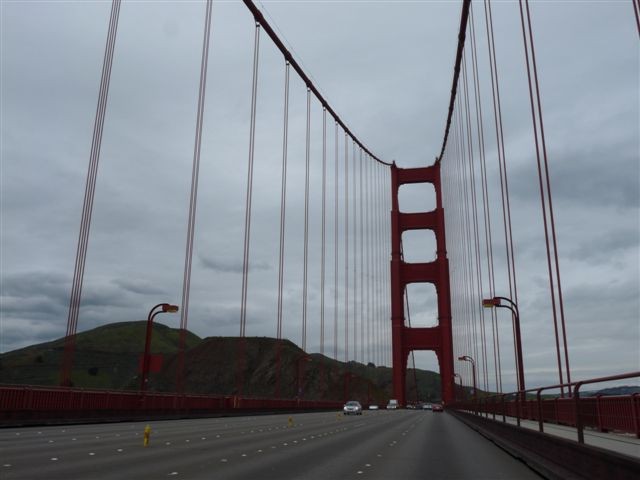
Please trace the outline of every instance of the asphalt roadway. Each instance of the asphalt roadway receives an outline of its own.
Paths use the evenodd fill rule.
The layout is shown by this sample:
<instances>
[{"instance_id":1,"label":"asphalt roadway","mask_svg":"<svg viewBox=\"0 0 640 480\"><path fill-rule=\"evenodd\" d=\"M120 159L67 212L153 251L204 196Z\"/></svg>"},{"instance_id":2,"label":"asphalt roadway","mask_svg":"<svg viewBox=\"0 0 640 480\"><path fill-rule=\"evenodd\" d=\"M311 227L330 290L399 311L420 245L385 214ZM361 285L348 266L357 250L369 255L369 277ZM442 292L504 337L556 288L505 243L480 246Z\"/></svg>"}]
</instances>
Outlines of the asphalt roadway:
<instances>
[{"instance_id":1,"label":"asphalt roadway","mask_svg":"<svg viewBox=\"0 0 640 480\"><path fill-rule=\"evenodd\" d=\"M0 479L162 479L166 478L201 479L279 479L422 479L540 479L537 474L449 414L408 410L388 411L365 411L361 416L346 416L337 412L309 413L289 415L270 415L149 422L151 430L149 446L143 447L144 422L19 428L0 429Z\"/></svg>"}]
</instances>

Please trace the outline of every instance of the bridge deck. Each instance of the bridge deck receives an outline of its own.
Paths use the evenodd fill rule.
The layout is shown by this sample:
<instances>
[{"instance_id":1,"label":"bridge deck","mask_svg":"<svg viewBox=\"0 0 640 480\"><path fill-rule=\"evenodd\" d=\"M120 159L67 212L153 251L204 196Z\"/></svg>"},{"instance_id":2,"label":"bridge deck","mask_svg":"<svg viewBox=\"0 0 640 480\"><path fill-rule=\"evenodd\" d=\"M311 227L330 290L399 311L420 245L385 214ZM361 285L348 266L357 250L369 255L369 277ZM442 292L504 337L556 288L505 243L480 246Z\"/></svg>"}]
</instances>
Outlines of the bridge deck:
<instances>
[{"instance_id":1,"label":"bridge deck","mask_svg":"<svg viewBox=\"0 0 640 480\"><path fill-rule=\"evenodd\" d=\"M0 434L1 475L3 479L112 478L223 478L227 479L264 478L284 479L399 478L456 478L529 479L540 478L532 470L448 414L419 411L387 411L380 410L346 418L338 412L297 414L292 416L293 426L288 426L288 415L278 415L153 422L150 447L142 447L143 423L131 423L3 429Z\"/></svg>"}]
</instances>

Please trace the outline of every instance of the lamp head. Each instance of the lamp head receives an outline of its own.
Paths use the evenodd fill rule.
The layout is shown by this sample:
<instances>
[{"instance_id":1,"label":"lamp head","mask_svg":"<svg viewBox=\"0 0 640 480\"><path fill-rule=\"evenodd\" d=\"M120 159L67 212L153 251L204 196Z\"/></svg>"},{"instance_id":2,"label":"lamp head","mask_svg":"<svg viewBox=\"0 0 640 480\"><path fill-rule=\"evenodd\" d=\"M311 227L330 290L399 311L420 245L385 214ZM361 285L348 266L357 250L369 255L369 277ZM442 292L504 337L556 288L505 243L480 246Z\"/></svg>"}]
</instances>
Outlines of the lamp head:
<instances>
[{"instance_id":1,"label":"lamp head","mask_svg":"<svg viewBox=\"0 0 640 480\"><path fill-rule=\"evenodd\" d=\"M500 306L502 304L501 303L499 298L491 298L489 299L483 299L482 302L482 306L485 308L492 308L496 306Z\"/></svg>"}]
</instances>

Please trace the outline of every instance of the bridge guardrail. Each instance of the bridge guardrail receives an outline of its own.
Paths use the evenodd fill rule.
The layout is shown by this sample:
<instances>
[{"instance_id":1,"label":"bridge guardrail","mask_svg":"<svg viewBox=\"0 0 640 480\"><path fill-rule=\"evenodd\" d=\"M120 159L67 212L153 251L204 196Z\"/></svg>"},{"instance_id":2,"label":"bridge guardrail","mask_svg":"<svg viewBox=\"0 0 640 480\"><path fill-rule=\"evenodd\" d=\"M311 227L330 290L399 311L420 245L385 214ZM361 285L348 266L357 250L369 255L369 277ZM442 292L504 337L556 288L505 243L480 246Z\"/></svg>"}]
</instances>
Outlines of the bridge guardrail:
<instances>
[{"instance_id":1,"label":"bridge guardrail","mask_svg":"<svg viewBox=\"0 0 640 480\"><path fill-rule=\"evenodd\" d=\"M222 414L266 410L280 411L342 408L342 401L323 401L299 399L286 399L225 395L181 394L148 392L99 390L61 387L49 387L22 385L0 385L0 423L18 419L29 420L60 419L71 420L85 418L107 418L133 417L156 415Z\"/></svg>"},{"instance_id":2,"label":"bridge guardrail","mask_svg":"<svg viewBox=\"0 0 640 480\"><path fill-rule=\"evenodd\" d=\"M580 397L580 388L584 385L640 377L639 371L573 382L540 387L519 391L481 397L474 401L458 402L450 407L489 417L502 416L502 421L506 422L506 416L515 417L518 427L522 420L538 421L538 431L544 432L544 422L576 427L578 443L584 443L584 427L590 427L603 432L614 431L634 434L640 439L640 394L636 393L625 395ZM545 399L541 397L543 391L566 387L573 390L569 397ZM536 399L531 399L526 396L535 393Z\"/></svg>"}]
</instances>

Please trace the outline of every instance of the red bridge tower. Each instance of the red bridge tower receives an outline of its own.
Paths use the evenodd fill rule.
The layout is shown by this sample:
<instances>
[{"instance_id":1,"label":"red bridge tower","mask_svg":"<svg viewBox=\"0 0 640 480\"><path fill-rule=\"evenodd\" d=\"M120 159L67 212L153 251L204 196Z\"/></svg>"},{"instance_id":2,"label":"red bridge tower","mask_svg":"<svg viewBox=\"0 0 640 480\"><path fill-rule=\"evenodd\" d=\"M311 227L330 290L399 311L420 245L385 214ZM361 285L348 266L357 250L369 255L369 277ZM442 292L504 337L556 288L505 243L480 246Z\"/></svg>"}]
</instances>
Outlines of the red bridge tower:
<instances>
[{"instance_id":1,"label":"red bridge tower","mask_svg":"<svg viewBox=\"0 0 640 480\"><path fill-rule=\"evenodd\" d=\"M453 357L449 271L446 247L444 213L442 202L440 171L440 165L437 161L433 166L420 168L402 169L393 164L391 170L392 205L391 218L391 306L394 395L401 405L406 405L406 371L408 355L412 350L430 350L435 352L439 362L442 390L442 400L446 403L454 401L453 378ZM438 316L438 326L429 328L410 328L404 325L404 291L409 283L433 283L437 292ZM402 259L401 240L403 231L429 229L434 232L437 244L436 260L428 263L407 263ZM412 183L431 183L434 187L436 195L436 209L430 212L410 213L399 212L398 193L400 185Z\"/></svg>"}]
</instances>

